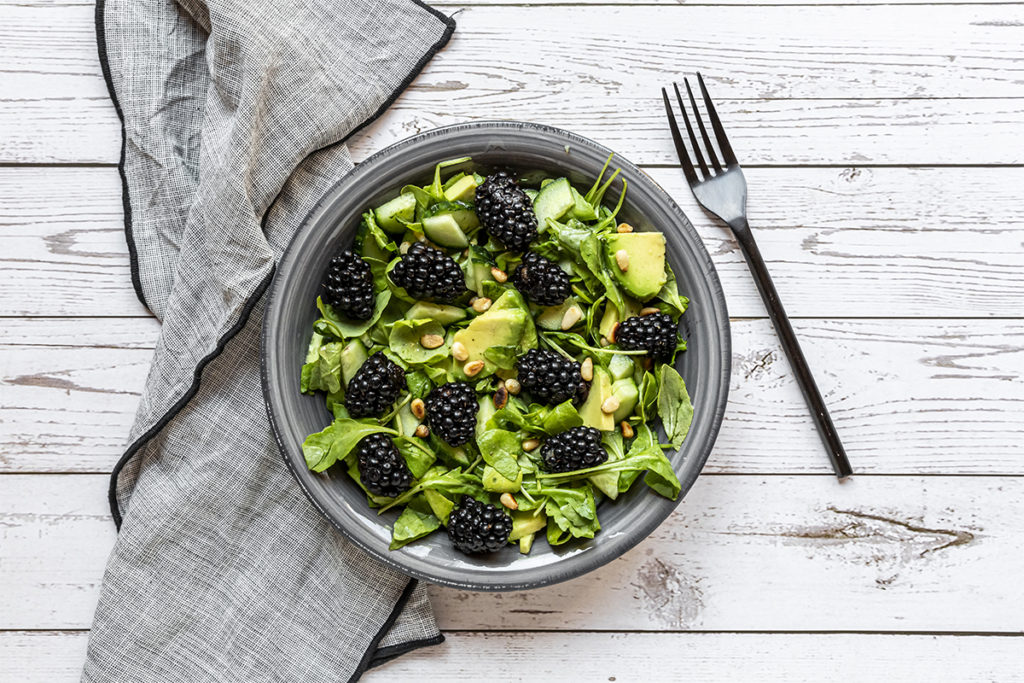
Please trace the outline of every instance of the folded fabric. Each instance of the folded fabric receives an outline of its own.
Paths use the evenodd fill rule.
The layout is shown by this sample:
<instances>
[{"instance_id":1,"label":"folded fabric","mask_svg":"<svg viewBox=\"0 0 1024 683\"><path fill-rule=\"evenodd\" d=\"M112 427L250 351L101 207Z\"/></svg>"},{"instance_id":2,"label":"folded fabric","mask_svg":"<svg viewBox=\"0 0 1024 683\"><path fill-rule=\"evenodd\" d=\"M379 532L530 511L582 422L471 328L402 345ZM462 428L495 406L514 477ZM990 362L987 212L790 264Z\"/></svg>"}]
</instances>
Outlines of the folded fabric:
<instances>
[{"instance_id":1,"label":"folded fabric","mask_svg":"<svg viewBox=\"0 0 1024 683\"><path fill-rule=\"evenodd\" d=\"M111 477L111 508L120 532L106 570L82 679L89 681L355 681L366 668L419 646L441 642L423 586L363 555L322 520L289 474L272 440L260 386L259 332L265 291L280 253L316 200L353 167L343 141L386 108L451 35L455 22L415 0L274 0L98 0L96 12L100 56L110 93L123 123L122 171L126 232L132 259L132 279L140 299L163 322L160 337L126 452Z\"/></svg>"}]
</instances>

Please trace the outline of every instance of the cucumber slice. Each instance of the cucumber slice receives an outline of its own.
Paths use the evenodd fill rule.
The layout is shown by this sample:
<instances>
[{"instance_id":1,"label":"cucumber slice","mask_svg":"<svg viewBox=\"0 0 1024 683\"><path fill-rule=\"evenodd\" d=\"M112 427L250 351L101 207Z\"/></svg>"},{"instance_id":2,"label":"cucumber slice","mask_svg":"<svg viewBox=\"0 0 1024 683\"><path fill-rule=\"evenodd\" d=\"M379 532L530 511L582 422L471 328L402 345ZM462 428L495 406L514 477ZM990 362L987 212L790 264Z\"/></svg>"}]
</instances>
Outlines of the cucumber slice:
<instances>
[{"instance_id":1,"label":"cucumber slice","mask_svg":"<svg viewBox=\"0 0 1024 683\"><path fill-rule=\"evenodd\" d=\"M454 306L424 302L417 302L406 312L404 317L408 320L427 319L431 319L443 325L448 325L467 318L466 309Z\"/></svg>"},{"instance_id":2,"label":"cucumber slice","mask_svg":"<svg viewBox=\"0 0 1024 683\"><path fill-rule=\"evenodd\" d=\"M374 213L377 224L383 229L392 233L402 233L406 228L402 221L411 222L415 217L417 203L415 195L411 193L402 193L397 197L376 208Z\"/></svg>"},{"instance_id":3,"label":"cucumber slice","mask_svg":"<svg viewBox=\"0 0 1024 683\"><path fill-rule=\"evenodd\" d=\"M441 215L423 217L422 223L424 234L432 241L441 246L460 248L468 246L469 242L465 234L452 214L439 214Z\"/></svg>"},{"instance_id":4,"label":"cucumber slice","mask_svg":"<svg viewBox=\"0 0 1024 683\"><path fill-rule=\"evenodd\" d=\"M533 203L538 222L538 226L542 228L546 226L548 218L557 220L563 217L569 209L575 206L575 201L569 181L565 178L559 178L543 187Z\"/></svg>"},{"instance_id":5,"label":"cucumber slice","mask_svg":"<svg viewBox=\"0 0 1024 683\"><path fill-rule=\"evenodd\" d=\"M342 378L346 386L362 365L367 359L367 352L363 344L357 339L353 339L342 349L341 356L341 366Z\"/></svg>"}]
</instances>

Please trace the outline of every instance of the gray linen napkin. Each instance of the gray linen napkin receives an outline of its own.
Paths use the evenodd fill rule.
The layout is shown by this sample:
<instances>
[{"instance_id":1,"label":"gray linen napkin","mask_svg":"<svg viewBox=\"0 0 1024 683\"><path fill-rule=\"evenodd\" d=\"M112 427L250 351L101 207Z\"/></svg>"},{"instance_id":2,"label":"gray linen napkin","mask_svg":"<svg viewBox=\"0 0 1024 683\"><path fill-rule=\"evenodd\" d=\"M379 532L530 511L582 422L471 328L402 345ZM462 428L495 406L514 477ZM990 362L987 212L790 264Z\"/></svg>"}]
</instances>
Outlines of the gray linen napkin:
<instances>
[{"instance_id":1,"label":"gray linen napkin","mask_svg":"<svg viewBox=\"0 0 1024 683\"><path fill-rule=\"evenodd\" d=\"M162 331L126 453L111 476L111 507L120 532L106 570L82 679L88 681L332 681L357 679L365 669L416 647L442 642L423 587L364 555L330 528L301 493L274 446L263 405L258 342L264 294L281 251L315 201L354 166L342 141L381 112L448 40L455 22L414 0L98 0L97 33L104 74L125 130L121 166L133 282L140 298L162 322Z\"/></svg>"}]
</instances>

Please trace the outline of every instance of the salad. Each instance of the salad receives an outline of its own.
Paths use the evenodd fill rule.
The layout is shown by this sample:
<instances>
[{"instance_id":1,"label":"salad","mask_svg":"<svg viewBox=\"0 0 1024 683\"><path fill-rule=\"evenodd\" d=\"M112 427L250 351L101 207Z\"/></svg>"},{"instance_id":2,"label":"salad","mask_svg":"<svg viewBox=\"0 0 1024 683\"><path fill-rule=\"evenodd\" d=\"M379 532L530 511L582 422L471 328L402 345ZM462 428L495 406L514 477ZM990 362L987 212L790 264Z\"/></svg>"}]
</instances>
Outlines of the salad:
<instances>
[{"instance_id":1,"label":"salad","mask_svg":"<svg viewBox=\"0 0 1024 683\"><path fill-rule=\"evenodd\" d=\"M664 451L682 445L693 415L685 384L672 363L687 346L678 333L678 321L687 308L665 256L665 237L659 232L639 232L616 219L627 191L625 180L614 207L603 200L620 171L608 172L611 157L589 189L544 173L497 170L481 176L466 157L439 162L430 185L404 187L396 197L364 213L353 244L334 255L326 272L300 384L304 393L323 392L333 423L306 438L302 448L308 467L315 472L343 468L379 512L397 509L390 548L394 550L444 527L453 546L466 553L494 552L514 543L527 554L539 533L553 546L600 532L599 502L615 499L642 481L655 494L676 500L682 488Z\"/></svg>"}]
</instances>

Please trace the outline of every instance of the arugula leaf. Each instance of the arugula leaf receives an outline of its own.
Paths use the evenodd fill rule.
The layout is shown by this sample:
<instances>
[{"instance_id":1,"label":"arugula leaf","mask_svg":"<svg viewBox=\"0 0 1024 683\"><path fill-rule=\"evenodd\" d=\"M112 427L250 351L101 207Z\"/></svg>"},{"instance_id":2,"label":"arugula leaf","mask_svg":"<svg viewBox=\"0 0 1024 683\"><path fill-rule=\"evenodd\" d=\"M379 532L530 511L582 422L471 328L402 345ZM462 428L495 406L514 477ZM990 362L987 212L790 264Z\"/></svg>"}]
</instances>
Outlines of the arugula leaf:
<instances>
[{"instance_id":1,"label":"arugula leaf","mask_svg":"<svg viewBox=\"0 0 1024 683\"><path fill-rule=\"evenodd\" d=\"M628 457L648 455L656 456L663 454L654 432L645 423L636 427L635 436L628 450ZM619 493L627 491L643 471L635 469L619 473Z\"/></svg>"},{"instance_id":2,"label":"arugula leaf","mask_svg":"<svg viewBox=\"0 0 1024 683\"><path fill-rule=\"evenodd\" d=\"M674 448L679 448L689 430L693 416L693 407L683 380L676 370L671 365L666 364L661 366L660 385L657 404L662 423L669 441Z\"/></svg>"},{"instance_id":3,"label":"arugula leaf","mask_svg":"<svg viewBox=\"0 0 1024 683\"><path fill-rule=\"evenodd\" d=\"M515 480L519 477L520 469L517 458L521 448L520 438L513 432L501 429L491 429L477 435L476 441L484 461L505 478L511 480Z\"/></svg>"},{"instance_id":4,"label":"arugula leaf","mask_svg":"<svg viewBox=\"0 0 1024 683\"><path fill-rule=\"evenodd\" d=\"M339 460L345 460L363 437L376 433L386 433L395 436L399 434L393 430L376 424L366 423L351 419L337 419L320 432L309 435L303 443L302 449L308 468L316 472L322 472Z\"/></svg>"},{"instance_id":5,"label":"arugula leaf","mask_svg":"<svg viewBox=\"0 0 1024 683\"><path fill-rule=\"evenodd\" d=\"M657 376L646 370L641 379L639 390L639 413L643 422L648 422L657 416L658 382Z\"/></svg>"},{"instance_id":6,"label":"arugula leaf","mask_svg":"<svg viewBox=\"0 0 1024 683\"><path fill-rule=\"evenodd\" d=\"M580 255L585 265L600 282L603 286L608 300L620 311L626 310L626 308L622 294L616 282L605 265L604 254L599 237L592 232L581 243Z\"/></svg>"},{"instance_id":7,"label":"arugula leaf","mask_svg":"<svg viewBox=\"0 0 1024 683\"><path fill-rule=\"evenodd\" d=\"M589 482L579 487L562 487L543 490L548 499L544 511L552 522L563 532L567 532L572 536L578 538L593 538L595 533L601 528L597 517L596 504L592 487ZM549 542L551 528L549 525Z\"/></svg>"},{"instance_id":8,"label":"arugula leaf","mask_svg":"<svg viewBox=\"0 0 1024 683\"><path fill-rule=\"evenodd\" d=\"M441 526L440 520L432 513L429 506L421 496L411 501L396 520L393 527L392 540L389 546L389 550L395 550L411 542L427 536Z\"/></svg>"},{"instance_id":9,"label":"arugula leaf","mask_svg":"<svg viewBox=\"0 0 1024 683\"><path fill-rule=\"evenodd\" d=\"M620 492L628 489L628 484L624 490L620 486L620 481L623 473L614 471L595 474L588 477L592 484L609 498L615 500ZM608 455L607 462L615 462L625 458L622 434L616 431L603 433L602 443Z\"/></svg>"},{"instance_id":10,"label":"arugula leaf","mask_svg":"<svg viewBox=\"0 0 1024 683\"><path fill-rule=\"evenodd\" d=\"M314 331L320 334L340 340L359 337L366 333L380 318L391 297L391 291L386 289L377 294L373 313L370 319L363 321L352 321L344 319L335 312L331 306L318 297L317 306L321 313L322 317L314 322Z\"/></svg>"},{"instance_id":11,"label":"arugula leaf","mask_svg":"<svg viewBox=\"0 0 1024 683\"><path fill-rule=\"evenodd\" d=\"M670 266L666 263L665 265L666 281L655 298L664 302L668 306L670 310L666 311L676 322L682 314L687 310L689 302L688 298L679 294L676 280L673 272Z\"/></svg>"},{"instance_id":12,"label":"arugula leaf","mask_svg":"<svg viewBox=\"0 0 1024 683\"><path fill-rule=\"evenodd\" d=\"M420 481L411 488L397 497L391 500L378 511L382 513L393 507L406 504L422 491L431 490L449 494L472 494L482 489L482 485L479 478L473 475L464 473L458 468L447 470L441 466L435 466L428 471Z\"/></svg>"},{"instance_id":13,"label":"arugula leaf","mask_svg":"<svg viewBox=\"0 0 1024 683\"><path fill-rule=\"evenodd\" d=\"M414 478L420 479L430 468L436 460L436 456L420 448L418 448L408 441L401 439L397 439L396 445L400 453L405 460Z\"/></svg>"},{"instance_id":14,"label":"arugula leaf","mask_svg":"<svg viewBox=\"0 0 1024 683\"><path fill-rule=\"evenodd\" d=\"M447 343L432 349L427 349L421 344L421 340L424 335L435 335L444 338L445 330L441 324L433 320L428 319L416 320L402 320L394 321L388 340L390 349L400 358L410 364L425 364L434 363L448 357L451 351Z\"/></svg>"}]
</instances>

